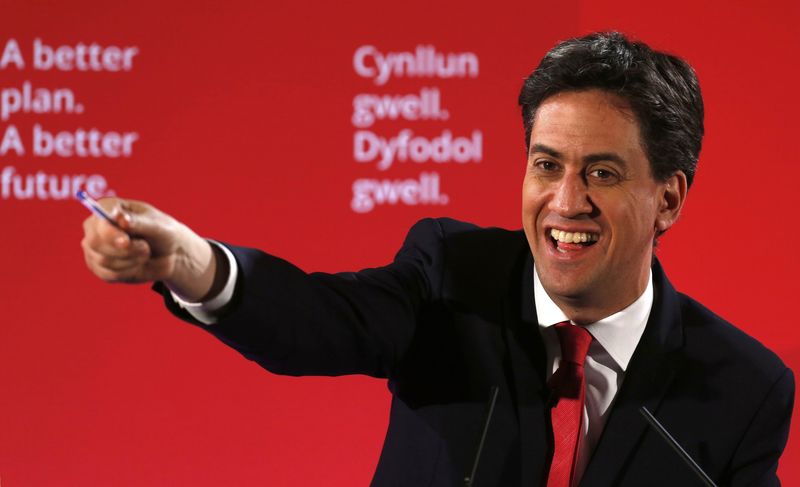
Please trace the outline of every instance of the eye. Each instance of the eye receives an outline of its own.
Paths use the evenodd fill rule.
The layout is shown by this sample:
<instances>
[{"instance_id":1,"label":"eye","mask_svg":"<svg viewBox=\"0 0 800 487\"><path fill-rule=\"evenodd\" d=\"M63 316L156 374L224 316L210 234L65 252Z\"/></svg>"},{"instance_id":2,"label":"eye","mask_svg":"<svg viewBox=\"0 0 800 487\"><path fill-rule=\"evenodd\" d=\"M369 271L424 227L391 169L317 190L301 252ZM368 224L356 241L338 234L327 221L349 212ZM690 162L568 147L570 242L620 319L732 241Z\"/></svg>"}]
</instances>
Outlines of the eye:
<instances>
[{"instance_id":1,"label":"eye","mask_svg":"<svg viewBox=\"0 0 800 487\"><path fill-rule=\"evenodd\" d=\"M606 183L615 182L619 179L618 175L614 172L610 170L602 168L597 168L588 172L588 177L597 181Z\"/></svg>"},{"instance_id":2,"label":"eye","mask_svg":"<svg viewBox=\"0 0 800 487\"><path fill-rule=\"evenodd\" d=\"M534 167L538 170L544 172L555 172L558 168L558 164L552 161L548 160L539 160L534 162Z\"/></svg>"}]
</instances>

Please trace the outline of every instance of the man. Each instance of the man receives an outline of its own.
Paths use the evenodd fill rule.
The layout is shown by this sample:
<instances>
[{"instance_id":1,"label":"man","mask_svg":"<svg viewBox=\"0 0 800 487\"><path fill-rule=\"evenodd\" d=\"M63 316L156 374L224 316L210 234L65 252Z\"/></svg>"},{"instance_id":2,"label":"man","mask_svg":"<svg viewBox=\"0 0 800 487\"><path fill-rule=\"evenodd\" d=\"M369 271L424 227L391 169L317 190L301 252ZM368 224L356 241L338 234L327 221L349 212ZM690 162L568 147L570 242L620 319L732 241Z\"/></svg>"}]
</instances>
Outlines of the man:
<instances>
[{"instance_id":1,"label":"man","mask_svg":"<svg viewBox=\"0 0 800 487\"><path fill-rule=\"evenodd\" d=\"M675 292L653 254L655 242L678 219L695 171L703 130L703 105L695 75L687 63L611 32L565 41L551 50L524 84L520 96L528 153L522 196L524 232L481 228L448 219L423 220L412 228L392 265L339 275L307 274L286 262L256 250L209 243L178 222L143 202L105 200L131 237L94 217L86 219L83 245L88 266L105 281L155 282L173 313L202 327L275 373L335 375L359 373L388 378L393 397L389 429L372 485L454 486L471 473L492 387L499 391L476 473L478 486L701 485L699 478L639 415L642 405L654 413L712 479L723 485L777 485L776 468L788 434L794 391L793 375L774 354L690 298Z\"/></svg>"}]
</instances>

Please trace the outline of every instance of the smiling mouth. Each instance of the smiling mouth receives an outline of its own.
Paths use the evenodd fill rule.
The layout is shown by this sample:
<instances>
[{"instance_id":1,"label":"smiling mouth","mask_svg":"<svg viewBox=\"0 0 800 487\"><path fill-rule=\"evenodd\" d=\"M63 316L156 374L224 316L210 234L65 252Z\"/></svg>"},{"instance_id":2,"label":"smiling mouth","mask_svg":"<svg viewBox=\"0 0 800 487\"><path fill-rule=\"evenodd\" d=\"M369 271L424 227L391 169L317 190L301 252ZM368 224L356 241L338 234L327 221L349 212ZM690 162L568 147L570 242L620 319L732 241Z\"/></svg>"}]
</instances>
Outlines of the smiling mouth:
<instances>
[{"instance_id":1,"label":"smiling mouth","mask_svg":"<svg viewBox=\"0 0 800 487\"><path fill-rule=\"evenodd\" d=\"M599 234L584 232L567 232L553 228L550 232L550 240L556 249L562 253L579 250L594 245L599 239Z\"/></svg>"}]
</instances>

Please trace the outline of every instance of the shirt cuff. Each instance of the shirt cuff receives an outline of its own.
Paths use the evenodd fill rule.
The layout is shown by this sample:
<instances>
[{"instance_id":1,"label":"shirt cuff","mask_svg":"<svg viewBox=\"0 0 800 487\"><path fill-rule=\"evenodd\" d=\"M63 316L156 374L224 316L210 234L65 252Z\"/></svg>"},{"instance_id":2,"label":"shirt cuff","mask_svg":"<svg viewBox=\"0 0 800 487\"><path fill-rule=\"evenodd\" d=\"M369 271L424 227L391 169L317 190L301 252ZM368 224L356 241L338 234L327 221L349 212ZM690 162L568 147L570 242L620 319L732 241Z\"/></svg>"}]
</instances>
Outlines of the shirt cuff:
<instances>
[{"instance_id":1,"label":"shirt cuff","mask_svg":"<svg viewBox=\"0 0 800 487\"><path fill-rule=\"evenodd\" d=\"M172 291L170 291L172 298L178 305L189 313L193 318L206 325L210 325L215 324L218 320L219 311L223 309L232 299L238 274L238 267L234 257L230 250L226 247L218 242L212 240L208 240L210 244L221 250L228 260L228 266L229 272L224 286L220 293L210 299L200 302L190 302L182 299Z\"/></svg>"}]
</instances>

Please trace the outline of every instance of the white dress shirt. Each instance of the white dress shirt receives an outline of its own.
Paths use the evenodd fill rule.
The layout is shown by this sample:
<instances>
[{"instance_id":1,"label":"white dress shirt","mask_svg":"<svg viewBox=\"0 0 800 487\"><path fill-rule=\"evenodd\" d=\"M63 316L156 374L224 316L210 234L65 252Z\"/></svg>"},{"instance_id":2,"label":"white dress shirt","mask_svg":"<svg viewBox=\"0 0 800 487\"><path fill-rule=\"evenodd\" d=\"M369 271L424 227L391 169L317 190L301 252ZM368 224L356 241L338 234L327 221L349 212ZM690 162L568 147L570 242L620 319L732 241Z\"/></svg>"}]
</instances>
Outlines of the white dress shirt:
<instances>
[{"instance_id":1,"label":"white dress shirt","mask_svg":"<svg viewBox=\"0 0 800 487\"><path fill-rule=\"evenodd\" d=\"M578 457L573 485L578 485L600 436L617 393L623 382L626 369L644 331L653 303L653 288L651 271L646 288L640 297L626 308L596 322L583 327L593 336L585 364L586 390ZM559 341L554 325L568 320L567 316L553 301L544 289L534 265L534 298L539 327L547 355L547 380L557 371L561 354Z\"/></svg>"},{"instance_id":2,"label":"white dress shirt","mask_svg":"<svg viewBox=\"0 0 800 487\"><path fill-rule=\"evenodd\" d=\"M231 298L232 299L239 270L238 266L232 253L227 247L213 240L208 240L210 244L222 250L228 261L229 274L223 287L219 294L208 300L200 302L191 302L183 300L180 296L170 290L173 299L180 307L184 309L193 317L202 323L208 325L216 323L218 319L217 312L230 302Z\"/></svg>"}]
</instances>

